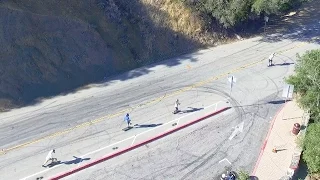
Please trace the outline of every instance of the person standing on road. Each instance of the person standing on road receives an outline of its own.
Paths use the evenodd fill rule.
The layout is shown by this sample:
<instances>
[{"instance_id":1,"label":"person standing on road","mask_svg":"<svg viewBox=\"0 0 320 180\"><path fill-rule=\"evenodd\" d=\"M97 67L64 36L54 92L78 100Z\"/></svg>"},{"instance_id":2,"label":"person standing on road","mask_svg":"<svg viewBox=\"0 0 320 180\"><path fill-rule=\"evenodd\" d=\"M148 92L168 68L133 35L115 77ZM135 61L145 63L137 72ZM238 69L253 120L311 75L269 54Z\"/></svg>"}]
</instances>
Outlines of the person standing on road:
<instances>
[{"instance_id":1,"label":"person standing on road","mask_svg":"<svg viewBox=\"0 0 320 180\"><path fill-rule=\"evenodd\" d=\"M131 120L129 116L129 114L128 112L124 118L124 121L126 121L128 126L129 128L131 124Z\"/></svg>"},{"instance_id":2,"label":"person standing on road","mask_svg":"<svg viewBox=\"0 0 320 180\"><path fill-rule=\"evenodd\" d=\"M175 112L178 112L179 110L178 106L180 105L179 99L177 99L175 103Z\"/></svg>"},{"instance_id":3,"label":"person standing on road","mask_svg":"<svg viewBox=\"0 0 320 180\"><path fill-rule=\"evenodd\" d=\"M52 154L55 153L55 149L52 150L51 149L46 157L44 164L42 166L44 167L47 162L51 160L52 162L50 163L55 162L53 161L57 159L55 158L53 158Z\"/></svg>"},{"instance_id":4,"label":"person standing on road","mask_svg":"<svg viewBox=\"0 0 320 180\"><path fill-rule=\"evenodd\" d=\"M272 53L269 57L269 61L268 66L272 66L272 61L275 55L275 53Z\"/></svg>"}]
</instances>

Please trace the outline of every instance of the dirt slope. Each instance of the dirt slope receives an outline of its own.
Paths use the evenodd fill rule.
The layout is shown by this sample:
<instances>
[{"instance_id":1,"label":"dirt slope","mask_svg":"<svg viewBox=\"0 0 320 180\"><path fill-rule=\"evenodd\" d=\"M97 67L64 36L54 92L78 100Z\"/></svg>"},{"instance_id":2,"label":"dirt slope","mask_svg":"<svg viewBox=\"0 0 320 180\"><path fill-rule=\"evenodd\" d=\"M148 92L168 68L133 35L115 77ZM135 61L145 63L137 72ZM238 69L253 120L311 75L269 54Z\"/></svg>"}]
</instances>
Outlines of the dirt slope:
<instances>
[{"instance_id":1,"label":"dirt slope","mask_svg":"<svg viewBox=\"0 0 320 180\"><path fill-rule=\"evenodd\" d=\"M71 91L86 84L99 81L106 77L134 68L181 54L208 44L213 45L219 37L218 35L205 33L205 26L202 19L178 1L170 0L141 0L137 1L127 0L40 0L1 0L0 5L0 102L2 110L16 106L26 105L37 102L37 99Z\"/></svg>"}]
</instances>

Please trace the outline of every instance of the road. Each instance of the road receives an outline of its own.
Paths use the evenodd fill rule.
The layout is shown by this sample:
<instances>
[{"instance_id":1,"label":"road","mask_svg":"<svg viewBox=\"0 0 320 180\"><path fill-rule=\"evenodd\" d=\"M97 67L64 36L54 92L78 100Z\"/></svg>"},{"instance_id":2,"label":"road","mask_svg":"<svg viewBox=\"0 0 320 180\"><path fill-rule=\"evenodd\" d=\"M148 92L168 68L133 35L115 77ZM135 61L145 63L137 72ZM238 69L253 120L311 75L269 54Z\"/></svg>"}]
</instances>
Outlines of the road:
<instances>
[{"instance_id":1,"label":"road","mask_svg":"<svg viewBox=\"0 0 320 180\"><path fill-rule=\"evenodd\" d=\"M179 179L218 179L218 176L226 169L244 169L250 172L253 169L269 124L275 114L282 104L284 99L281 96L284 83L282 79L290 74L294 68L295 56L296 52L302 52L306 49L318 48L318 45L308 44L296 42L274 51L282 51L282 54L278 54L274 60L277 65L270 68L266 67L266 61L232 74L238 78L230 97L226 77L214 82L209 86L202 87L208 89L213 93L229 98L229 100L233 109L228 113L218 117L214 117L187 128L180 132L157 141L119 157L92 167L75 175L70 177L70 179ZM243 132L232 138L232 133L237 125L241 124L244 121L244 127ZM252 48L241 52L245 54L246 51L252 51ZM281 47L277 45L274 47Z\"/></svg>"},{"instance_id":2,"label":"road","mask_svg":"<svg viewBox=\"0 0 320 180\"><path fill-rule=\"evenodd\" d=\"M116 150L111 148L111 144L117 144L117 148L128 146L163 132L169 129L166 125L173 121L182 124L216 110L227 106L232 108L220 115L212 117L147 145L78 173L68 178L71 179L208 179L217 177L225 168L252 170L260 150L261 145L272 118L283 102L281 96L285 77L292 73L296 59L296 53L302 53L307 50L319 48L319 44L287 39L274 41L265 41L260 37L250 39L200 51L180 57L134 70L111 79L104 83L96 84L73 93L51 98L35 105L0 114L0 141L2 152L0 165L1 179L31 179L42 178L46 179L54 175L94 160ZM61 164L46 169L41 166L48 151L54 147L57 151L56 155ZM132 122L143 127L124 132L120 129L126 126L122 119L126 112L131 114ZM174 102L178 97L181 102L182 113L173 116ZM272 52L277 52L274 60L275 66L267 67L267 58ZM233 74L237 80L231 92L227 77ZM243 123L243 130L232 134ZM140 138L132 140L135 135Z\"/></svg>"}]
</instances>

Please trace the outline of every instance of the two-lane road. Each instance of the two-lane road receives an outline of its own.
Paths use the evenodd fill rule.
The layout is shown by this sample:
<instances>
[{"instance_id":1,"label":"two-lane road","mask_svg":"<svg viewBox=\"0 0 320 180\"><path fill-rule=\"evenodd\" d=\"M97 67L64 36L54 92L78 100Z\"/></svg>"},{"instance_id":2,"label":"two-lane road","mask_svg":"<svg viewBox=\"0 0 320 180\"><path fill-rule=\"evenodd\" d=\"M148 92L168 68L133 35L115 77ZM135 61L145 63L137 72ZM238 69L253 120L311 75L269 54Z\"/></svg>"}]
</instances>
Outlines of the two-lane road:
<instances>
[{"instance_id":1,"label":"two-lane road","mask_svg":"<svg viewBox=\"0 0 320 180\"><path fill-rule=\"evenodd\" d=\"M275 42L263 42L260 37L220 46L128 72L102 84L67 95L53 98L36 105L0 114L0 143L3 150L0 165L1 179L18 179L28 177L32 179L42 176L46 178L56 173L60 173L62 168L69 169L72 164L77 166L95 159L93 156L87 157L83 155L94 150L122 140L147 130L153 127L137 129L131 132L120 131L125 125L122 119L125 113L129 112L134 122L140 124L163 124L186 114L172 115L175 99L180 98L182 110L194 109L198 110L191 113L195 116L201 116L201 109L221 101L228 104L232 109L229 113L206 120L153 143L148 146L141 148L74 175L70 179L204 179L216 177L225 167L240 168L251 170L259 153L261 142L269 125L270 119L281 105L277 102L280 98L283 85L283 78L293 72L296 53L303 53L305 50L319 48L319 45L296 41L286 40ZM59 164L59 168L41 168L47 152L52 148L56 148L58 157L66 163ZM268 68L266 59L273 52L278 53L274 59L275 66ZM237 79L230 96L230 86L227 80L228 75L234 75ZM243 122L243 130L233 137L231 136L237 126ZM88 158L83 161L72 161L74 157Z\"/></svg>"}]
</instances>

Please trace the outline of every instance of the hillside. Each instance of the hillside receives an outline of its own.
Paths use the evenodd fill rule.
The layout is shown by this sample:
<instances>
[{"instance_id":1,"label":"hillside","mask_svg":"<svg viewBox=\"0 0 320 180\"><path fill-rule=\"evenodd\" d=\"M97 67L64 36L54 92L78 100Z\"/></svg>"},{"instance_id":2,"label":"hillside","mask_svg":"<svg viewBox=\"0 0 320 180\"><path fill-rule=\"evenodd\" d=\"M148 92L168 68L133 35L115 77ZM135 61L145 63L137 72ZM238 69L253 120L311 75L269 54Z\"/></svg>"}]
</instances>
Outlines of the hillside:
<instances>
[{"instance_id":1,"label":"hillside","mask_svg":"<svg viewBox=\"0 0 320 180\"><path fill-rule=\"evenodd\" d=\"M207 44L213 44L218 37L203 35L204 26L200 17L194 13L181 3L164 0L160 1L144 0L139 1L123 0L98 0L94 1L78 0L59 0L55 1L47 0L2 0L0 4L0 21L2 25L0 29L0 99L3 110L11 106L18 106L36 102L38 98L54 95L72 90L86 84L99 81L105 77L183 53L200 47Z\"/></svg>"},{"instance_id":2,"label":"hillside","mask_svg":"<svg viewBox=\"0 0 320 180\"><path fill-rule=\"evenodd\" d=\"M44 98L73 91L88 84L99 82L105 78L125 71L192 51L205 46L212 46L229 40L231 36L234 39L234 29L228 30L224 27L233 24L241 24L242 19L236 18L241 15L259 18L260 14L253 16L248 13L242 13L244 8L249 10L248 6L239 6L231 2L226 6L222 6L217 9L209 8L214 1L205 0L201 1L187 0L182 1L172 0L58 0L0 0L0 59L0 111L8 110L13 107L18 107L35 103ZM231 19L226 19L227 12L233 12L238 13ZM210 13L212 12L223 12L225 15ZM251 21L245 20L243 24L250 24ZM131 78L141 74L136 74L126 78ZM203 1L206 6L200 5ZM258 2L265 0L254 0Z\"/></svg>"}]
</instances>

